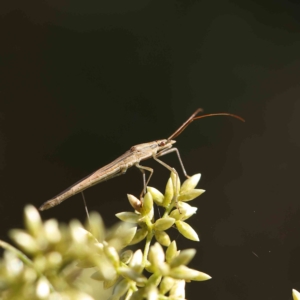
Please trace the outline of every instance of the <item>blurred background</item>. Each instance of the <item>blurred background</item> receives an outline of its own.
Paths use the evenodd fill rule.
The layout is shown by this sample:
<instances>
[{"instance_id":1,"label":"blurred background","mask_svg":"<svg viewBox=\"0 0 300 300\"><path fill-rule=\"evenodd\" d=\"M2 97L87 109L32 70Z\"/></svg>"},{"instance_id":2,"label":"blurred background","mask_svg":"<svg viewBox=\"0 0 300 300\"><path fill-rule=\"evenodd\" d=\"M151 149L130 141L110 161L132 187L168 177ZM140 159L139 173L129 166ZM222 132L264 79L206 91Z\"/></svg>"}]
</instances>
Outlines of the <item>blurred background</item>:
<instances>
[{"instance_id":1,"label":"blurred background","mask_svg":"<svg viewBox=\"0 0 300 300\"><path fill-rule=\"evenodd\" d=\"M7 231L14 227L23 227L23 207L30 202L37 207L75 182L110 162L136 144L169 137L199 106L207 113L224 112L235 113L246 119L246 123L227 117L206 118L193 123L176 140L186 169L189 174L201 173L202 177L198 187L208 191L191 204L200 207L197 214L189 222L199 234L201 243L190 242L179 236L177 240L180 249L197 248L197 255L189 265L211 275L214 279L202 283L194 282L187 285L187 298L212 300L225 299L291 299L291 288L300 289L300 203L299 199L300 139L300 5L298 1L247 1L230 0L208 1L93 0L89 1L67 0L24 1L18 0L0 4L0 232L0 238L9 241ZM126 174L93 187L85 192L89 210L100 211L108 227L116 222L115 213L131 210L125 194L139 195L142 187L141 173L135 168L130 168ZM51 210L42 213L43 219L54 218L67 222L73 218L86 219L81 196L77 195ZM163 191L170 172L152 160L143 162L156 170L150 184ZM176 155L170 154L162 159L177 169L184 180Z\"/></svg>"}]
</instances>

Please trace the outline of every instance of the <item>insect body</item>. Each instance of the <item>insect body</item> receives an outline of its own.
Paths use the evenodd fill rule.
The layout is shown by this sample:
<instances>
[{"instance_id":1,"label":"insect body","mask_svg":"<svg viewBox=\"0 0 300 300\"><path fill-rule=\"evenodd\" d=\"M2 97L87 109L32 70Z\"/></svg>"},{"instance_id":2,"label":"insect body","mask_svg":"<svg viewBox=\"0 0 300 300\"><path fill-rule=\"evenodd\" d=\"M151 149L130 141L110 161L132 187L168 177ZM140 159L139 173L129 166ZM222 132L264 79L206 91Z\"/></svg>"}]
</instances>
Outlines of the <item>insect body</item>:
<instances>
[{"instance_id":1,"label":"insect body","mask_svg":"<svg viewBox=\"0 0 300 300\"><path fill-rule=\"evenodd\" d=\"M176 152L184 174L187 177L189 177L186 172L181 159L178 149L172 146L176 142L173 138L177 137L192 121L209 116L222 115L230 116L238 119L244 121L241 117L232 114L224 113L211 114L199 116L196 115L203 110L199 108L192 114L190 118L179 127L169 138L136 145L112 162L79 181L53 198L45 202L39 209L41 211L46 210L55 206L72 196L79 193L88 188L99 183L126 173L127 169L133 166L139 168L143 175L144 188L141 194L146 193L146 188L153 173L153 169L145 166L140 165L140 162L147 159L152 158L164 166L172 172L177 173L174 169L159 159L157 158L159 157L172 152ZM146 182L145 171L149 171L150 174Z\"/></svg>"}]
</instances>

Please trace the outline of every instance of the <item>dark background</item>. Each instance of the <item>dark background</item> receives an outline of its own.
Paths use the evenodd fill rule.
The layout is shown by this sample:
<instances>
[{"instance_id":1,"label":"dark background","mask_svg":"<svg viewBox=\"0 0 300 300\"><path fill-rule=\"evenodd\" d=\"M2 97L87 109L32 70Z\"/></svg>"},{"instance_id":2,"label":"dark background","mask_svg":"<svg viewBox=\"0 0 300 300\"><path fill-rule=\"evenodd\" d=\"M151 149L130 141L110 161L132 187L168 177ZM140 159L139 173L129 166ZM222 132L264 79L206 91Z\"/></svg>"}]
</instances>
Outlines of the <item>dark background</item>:
<instances>
[{"instance_id":1,"label":"dark background","mask_svg":"<svg viewBox=\"0 0 300 300\"><path fill-rule=\"evenodd\" d=\"M200 235L201 243L190 242L179 236L177 241L181 249L192 247L197 248L197 254L190 266L210 274L214 279L201 283L187 284L187 299L291 299L291 288L300 289L300 203L299 199L300 97L300 6L298 1L187 1L113 0L71 1L66 0L24 1L1 1L0 51L0 238L6 240L8 228L23 227L22 213L25 204L30 203L38 206L76 181L111 161L135 144L168 137L198 107L204 108L206 113L229 112L237 114L247 119L245 124L228 117L208 118L195 122L177 139L183 162L189 174L203 173L198 187L208 191L192 204L200 208L190 222ZM130 210L125 193L138 195L142 187L140 172L133 167L126 174L92 188L85 192L89 209L100 211L108 226L116 222L115 213ZM73 218L86 219L81 196L75 196L62 204L41 214L45 219L53 217L66 222ZM151 185L163 190L170 172L151 160L143 163L155 169ZM163 160L180 170L176 156L171 154Z\"/></svg>"}]
</instances>

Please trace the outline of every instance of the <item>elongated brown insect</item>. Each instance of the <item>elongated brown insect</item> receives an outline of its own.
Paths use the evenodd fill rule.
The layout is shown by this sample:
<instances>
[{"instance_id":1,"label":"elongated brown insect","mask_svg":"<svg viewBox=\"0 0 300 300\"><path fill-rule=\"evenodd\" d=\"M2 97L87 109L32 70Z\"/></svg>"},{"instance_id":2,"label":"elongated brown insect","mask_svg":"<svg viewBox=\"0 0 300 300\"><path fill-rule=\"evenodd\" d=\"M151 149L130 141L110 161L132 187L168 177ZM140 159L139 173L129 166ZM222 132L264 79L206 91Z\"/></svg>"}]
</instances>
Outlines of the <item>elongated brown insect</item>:
<instances>
[{"instance_id":1,"label":"elongated brown insect","mask_svg":"<svg viewBox=\"0 0 300 300\"><path fill-rule=\"evenodd\" d=\"M146 188L153 174L153 169L139 164L141 161L152 158L178 176L177 171L159 159L157 158L172 152L176 152L182 169L185 176L188 178L188 176L182 162L178 149L173 147L173 144L177 142L173 139L180 135L192 121L206 117L215 116L230 116L244 122L244 119L236 115L228 113L216 113L197 116L198 112L199 113L204 111L199 107L168 139L163 139L141 144L136 145L112 162L79 181L53 198L44 203L39 209L42 211L54 207L70 197L81 192L90 187L104 181L126 173L127 169L133 166L133 165L140 169L143 175L143 179L144 187L141 196L146 192ZM146 182L145 171L149 171L150 174Z\"/></svg>"}]
</instances>

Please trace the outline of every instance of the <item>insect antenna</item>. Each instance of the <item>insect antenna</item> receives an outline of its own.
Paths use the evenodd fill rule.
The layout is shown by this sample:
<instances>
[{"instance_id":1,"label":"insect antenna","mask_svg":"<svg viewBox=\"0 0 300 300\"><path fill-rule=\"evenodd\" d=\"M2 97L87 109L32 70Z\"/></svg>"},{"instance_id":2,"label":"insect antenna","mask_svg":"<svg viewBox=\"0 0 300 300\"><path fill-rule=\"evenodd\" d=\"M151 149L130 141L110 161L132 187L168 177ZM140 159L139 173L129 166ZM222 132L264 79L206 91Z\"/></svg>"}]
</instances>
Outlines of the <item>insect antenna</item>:
<instances>
[{"instance_id":1,"label":"insect antenna","mask_svg":"<svg viewBox=\"0 0 300 300\"><path fill-rule=\"evenodd\" d=\"M229 116L237 119L243 122L245 122L245 120L241 117L237 115L229 113L216 113L206 114L201 116L197 116L197 114L203 112L203 108L199 108L172 134L167 140L170 141L170 140L175 138L181 134L187 127L187 126L195 120L207 117L216 116Z\"/></svg>"}]
</instances>

